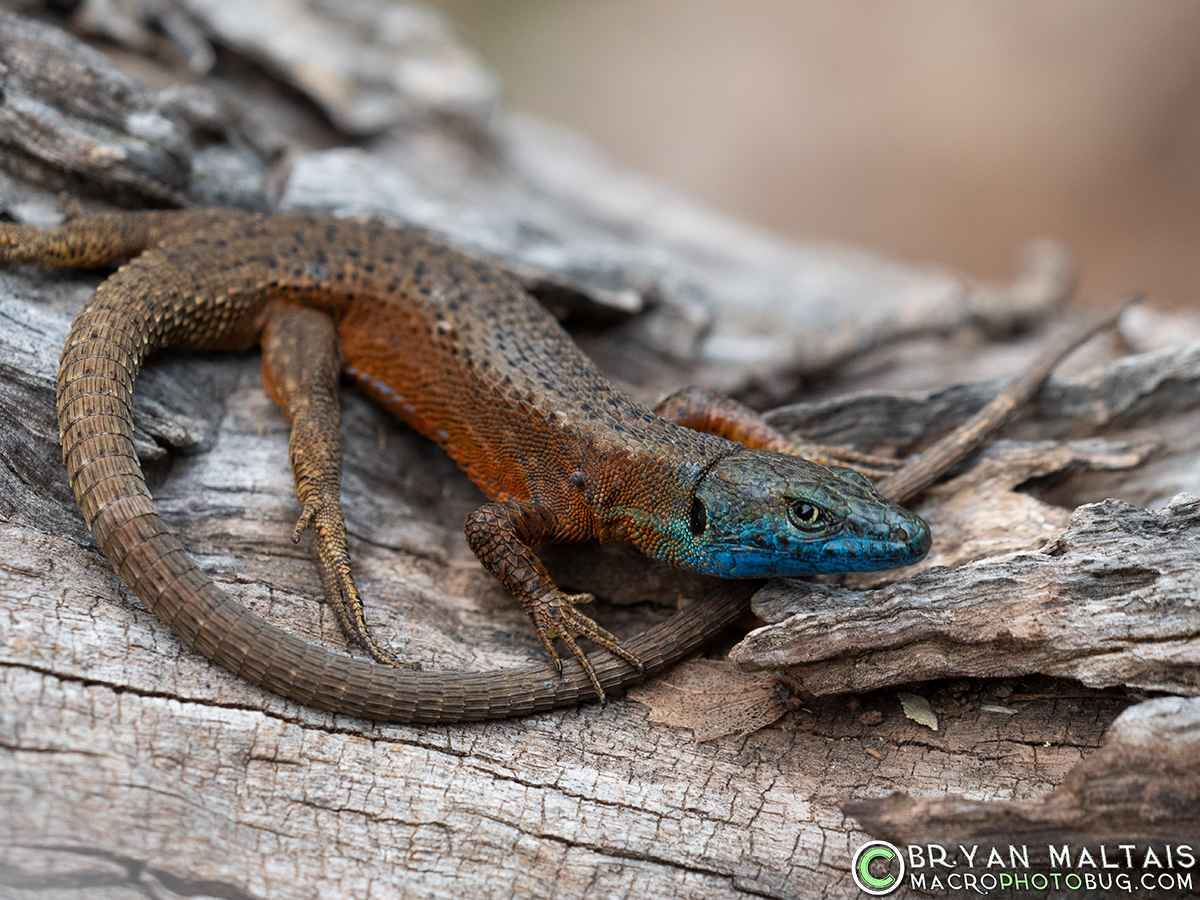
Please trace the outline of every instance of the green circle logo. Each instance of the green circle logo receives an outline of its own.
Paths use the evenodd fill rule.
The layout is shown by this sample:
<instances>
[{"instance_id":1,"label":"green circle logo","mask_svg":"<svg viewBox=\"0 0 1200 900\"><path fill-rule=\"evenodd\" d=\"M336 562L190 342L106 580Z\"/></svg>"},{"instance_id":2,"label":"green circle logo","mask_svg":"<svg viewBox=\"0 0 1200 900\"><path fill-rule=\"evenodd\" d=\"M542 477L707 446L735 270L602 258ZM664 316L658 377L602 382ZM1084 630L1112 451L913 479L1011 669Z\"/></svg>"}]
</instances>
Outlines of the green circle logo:
<instances>
[{"instance_id":1,"label":"green circle logo","mask_svg":"<svg viewBox=\"0 0 1200 900\"><path fill-rule=\"evenodd\" d=\"M885 841L876 840L863 844L855 853L852 860L852 876L855 883L864 893L876 896L889 894L898 889L902 883L905 870L903 855L897 847Z\"/></svg>"}]
</instances>

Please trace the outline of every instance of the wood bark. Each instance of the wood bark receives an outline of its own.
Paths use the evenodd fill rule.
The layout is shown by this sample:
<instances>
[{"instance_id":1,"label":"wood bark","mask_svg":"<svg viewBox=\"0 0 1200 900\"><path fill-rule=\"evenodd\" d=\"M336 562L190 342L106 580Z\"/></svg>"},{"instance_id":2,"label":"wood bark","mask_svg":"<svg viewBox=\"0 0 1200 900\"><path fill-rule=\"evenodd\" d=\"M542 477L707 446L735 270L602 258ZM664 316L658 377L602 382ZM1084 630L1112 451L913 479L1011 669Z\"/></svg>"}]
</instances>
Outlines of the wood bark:
<instances>
[{"instance_id":1,"label":"wood bark","mask_svg":"<svg viewBox=\"0 0 1200 900\"><path fill-rule=\"evenodd\" d=\"M433 728L383 725L321 714L254 689L187 650L122 585L83 526L58 458L53 375L70 318L102 275L0 270L0 897L853 897L850 856L873 833L900 842L957 838L945 821L989 822L962 833L997 842L1059 825L1079 841L1103 840L1105 819L1060 812L1090 801L1081 784L1113 785L1121 815L1147 815L1130 799L1141 783L1195 811L1195 769L1186 735L1195 700L1143 703L1098 752L1107 727L1148 688L1195 694L1196 500L1171 496L1197 487L1196 347L1173 342L1197 322L1133 312L1122 321L1122 338L1142 353L1125 362L1117 339L1096 340L1006 436L923 501L938 531L937 570L824 585L771 584L758 600L760 615L783 619L798 601L811 630L800 675L807 690L773 726L700 744L632 699L509 722ZM1034 352L1070 278L1058 253L1043 253L1010 287L988 286L851 251L792 246L729 221L609 165L572 139L504 113L486 92L448 112L343 67L333 85L364 78L395 101L388 116L368 121L362 91L337 127L376 133L368 148L330 147L331 125L263 81L291 77L288 61L223 30L230 3L139 4L144 52L161 52L164 37L195 71L205 67L204 45L254 58L264 69L233 66L169 94L146 88L51 23L0 15L0 205L12 218L48 225L72 210L61 189L89 203L234 203L245 206L318 206L421 223L513 268L560 314L610 376L645 401L692 381L765 402L793 399L800 384L816 384L817 402L776 412L776 422L824 440L906 453L966 416ZM137 384L138 449L162 513L217 582L263 616L320 642L345 648L304 547L289 541L295 518L285 424L261 389L256 354L159 359ZM380 638L427 668L520 665L542 653L523 614L469 555L460 527L482 497L444 455L350 391L343 396L344 500L357 576ZM582 545L546 554L561 585L598 593L597 617L620 634L636 632L711 585L619 549ZM905 717L893 686L905 678L938 717L937 733ZM376 39L340 18L338 42ZM1135 836L1159 839L1176 831L1144 827ZM89 27L84 3L68 25ZM1157 733L1164 747L1127 737Z\"/></svg>"}]
</instances>

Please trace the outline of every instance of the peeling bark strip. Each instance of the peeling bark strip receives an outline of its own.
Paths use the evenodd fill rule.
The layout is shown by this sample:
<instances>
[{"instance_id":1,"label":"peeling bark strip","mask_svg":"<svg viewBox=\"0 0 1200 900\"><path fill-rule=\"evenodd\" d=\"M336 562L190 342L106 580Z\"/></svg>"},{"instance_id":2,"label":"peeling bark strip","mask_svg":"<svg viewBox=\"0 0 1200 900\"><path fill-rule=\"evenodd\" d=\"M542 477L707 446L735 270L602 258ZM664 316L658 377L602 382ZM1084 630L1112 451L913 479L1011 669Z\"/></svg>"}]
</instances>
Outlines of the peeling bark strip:
<instances>
[{"instance_id":1,"label":"peeling bark strip","mask_svg":"<svg viewBox=\"0 0 1200 900\"><path fill-rule=\"evenodd\" d=\"M752 632L730 655L746 669L785 668L814 694L862 692L887 686L946 677L1002 677L1035 673L1074 678L1096 688L1117 685L1189 695L1200 694L1200 499L1182 494L1166 510L1146 510L1113 499L1077 509L1067 529L1039 551L1014 553L956 569L933 568L905 582L867 593L790 581L773 582L756 597L754 610L767 619L786 619L781 624Z\"/></svg>"},{"instance_id":2,"label":"peeling bark strip","mask_svg":"<svg viewBox=\"0 0 1200 900\"><path fill-rule=\"evenodd\" d=\"M1099 372L1078 380L1052 378L1021 412L1024 431L1041 438L1060 438L1082 427L1126 427L1146 418L1156 421L1200 406L1200 341L1185 343L1175 343L1118 359ZM869 445L887 440L905 448L927 440L929 436L976 413L1000 391L1002 382L982 382L914 392L876 391L852 394L821 403L798 403L771 411L765 418L778 429L799 431L821 442L845 442ZM1133 310L1122 318L1122 330L1143 311Z\"/></svg>"}]
</instances>

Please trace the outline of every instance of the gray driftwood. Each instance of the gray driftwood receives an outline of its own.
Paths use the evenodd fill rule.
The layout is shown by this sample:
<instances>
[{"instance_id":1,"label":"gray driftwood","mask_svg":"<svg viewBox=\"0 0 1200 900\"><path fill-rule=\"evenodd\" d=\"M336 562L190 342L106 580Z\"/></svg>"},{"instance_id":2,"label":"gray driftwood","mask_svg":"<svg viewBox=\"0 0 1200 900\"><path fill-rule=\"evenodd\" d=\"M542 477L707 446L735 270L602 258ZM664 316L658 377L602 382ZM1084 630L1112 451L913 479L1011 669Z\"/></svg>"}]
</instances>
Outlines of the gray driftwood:
<instances>
[{"instance_id":1,"label":"gray driftwood","mask_svg":"<svg viewBox=\"0 0 1200 900\"><path fill-rule=\"evenodd\" d=\"M387 726L325 715L259 692L188 651L131 597L84 530L58 461L53 376L69 319L101 276L20 269L0 273L0 893L15 897L710 897L854 896L848 859L870 829L899 841L924 840L937 816L910 814L890 793L1004 804L1011 835L1102 764L1117 789L1131 790L1123 754L1096 750L1107 727L1138 695L1034 674L916 684L940 722L937 733L905 718L887 679L861 680L862 659L891 661L877 631L860 627L858 651L838 618L870 611L896 628L919 629L937 664L909 676L1071 673L1092 683L1194 690L1195 502L1171 495L1197 489L1194 348L1173 347L1128 315L1121 330L1144 354L1122 363L1115 340L1100 341L1038 400L1033 415L923 502L939 531L936 560L974 565L924 573L906 587L860 579L861 594L820 586L803 603L832 598L823 633L838 657L802 670L809 689L870 692L776 704L801 707L760 732L698 744L631 700L512 722L438 728ZM1069 281L1059 254L1043 254L1013 286L1001 289L847 250L792 246L729 221L611 166L569 137L502 113L486 89L450 112L335 60L327 84L357 85L333 121L351 130L382 108L370 148L328 148L337 133L235 67L165 96L143 88L53 24L0 15L0 208L19 220L49 225L71 211L63 187L88 201L312 205L420 222L514 268L560 313L607 372L644 400L693 381L765 399L792 398L797 384L820 376L824 393L872 389L849 402L776 414L822 439L907 451L987 401L991 378L1016 371L1032 354ZM317 641L344 647L304 548L289 542L295 518L284 423L260 388L256 355L162 359L144 372L137 391L138 448L162 512L215 580L263 615ZM440 452L349 391L344 399L345 501L356 570L381 637L427 667L518 665L541 653L522 614L470 557L460 527L480 495ZM281 39L250 46L231 26L223 2L115 4L105 37L207 68L212 47L247 56L324 104L329 100L278 56ZM655 566L619 548L575 547L551 554L559 581L600 595L598 617L630 634L709 586L704 580ZM1094 612L1072 636L1080 659L1105 661L1104 673L1058 668L1050 651L1022 669L999 638L998 604L1054 594L972 589L983 571L1036 580L1052 569L1067 584L1095 583L1029 626L1062 628L1073 612ZM361 2L308 6L294 28L327 29L371 65L390 37L350 25L399 7ZM1150 753L1128 756L1183 802L1195 802L1195 770ZM1193 701L1163 701L1127 716L1157 716L1170 749ZM782 617L777 601L813 588L773 584L759 601L762 612ZM103 4L83 3L69 25L93 28ZM1126 645L1137 638L1149 663L1132 667ZM1197 324L1180 318L1160 330L1176 336Z\"/></svg>"}]
</instances>

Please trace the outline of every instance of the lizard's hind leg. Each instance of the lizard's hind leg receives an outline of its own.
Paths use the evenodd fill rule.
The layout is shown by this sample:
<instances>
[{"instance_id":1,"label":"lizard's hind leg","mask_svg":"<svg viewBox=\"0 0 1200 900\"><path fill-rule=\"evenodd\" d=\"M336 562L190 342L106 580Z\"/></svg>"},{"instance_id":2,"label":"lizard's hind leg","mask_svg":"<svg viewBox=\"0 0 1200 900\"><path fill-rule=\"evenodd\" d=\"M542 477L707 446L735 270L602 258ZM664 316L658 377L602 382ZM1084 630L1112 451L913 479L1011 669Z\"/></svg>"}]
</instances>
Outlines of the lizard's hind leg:
<instances>
[{"instance_id":1,"label":"lizard's hind leg","mask_svg":"<svg viewBox=\"0 0 1200 900\"><path fill-rule=\"evenodd\" d=\"M902 465L900 460L864 453L845 445L828 446L788 437L770 425L755 411L733 399L696 388L685 388L665 398L653 409L656 414L676 424L698 431L715 434L754 449L770 450L802 457L826 466L848 466L873 479L885 477Z\"/></svg>"},{"instance_id":2,"label":"lizard's hind leg","mask_svg":"<svg viewBox=\"0 0 1200 900\"><path fill-rule=\"evenodd\" d=\"M271 311L263 336L263 378L266 389L292 427L289 442L289 456L297 498L303 509L292 536L298 542L303 531L310 526L314 534L313 553L326 596L347 638L365 648L375 661L398 667L409 666L375 641L366 623L362 599L353 580L340 499L342 456L337 388L340 371L340 349L336 328L329 316L311 309L280 305Z\"/></svg>"}]
</instances>

